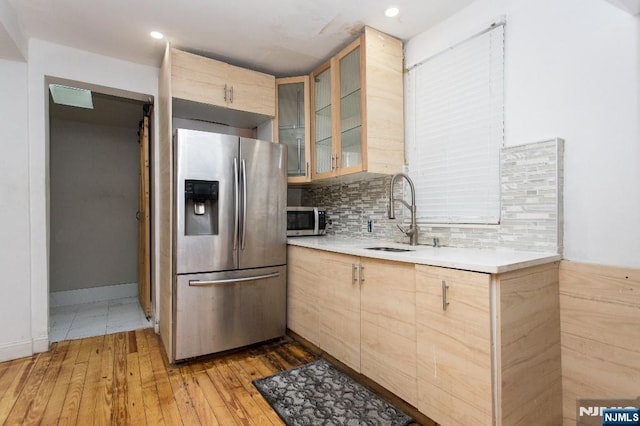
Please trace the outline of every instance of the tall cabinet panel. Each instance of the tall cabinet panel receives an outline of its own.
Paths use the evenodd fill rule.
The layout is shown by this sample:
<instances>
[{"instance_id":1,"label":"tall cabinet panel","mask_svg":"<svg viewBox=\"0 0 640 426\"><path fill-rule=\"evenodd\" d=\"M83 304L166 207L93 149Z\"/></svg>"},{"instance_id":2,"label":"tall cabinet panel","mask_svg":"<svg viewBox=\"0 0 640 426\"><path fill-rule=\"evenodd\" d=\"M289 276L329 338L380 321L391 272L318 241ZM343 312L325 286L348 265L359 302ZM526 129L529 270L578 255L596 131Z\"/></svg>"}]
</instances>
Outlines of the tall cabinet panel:
<instances>
[{"instance_id":1,"label":"tall cabinet panel","mask_svg":"<svg viewBox=\"0 0 640 426\"><path fill-rule=\"evenodd\" d=\"M309 129L310 115L309 76L301 76L299 77L282 78L276 80L276 123L274 127L274 140L288 146L288 183L299 183L310 182L311 176L310 127Z\"/></svg>"},{"instance_id":2,"label":"tall cabinet panel","mask_svg":"<svg viewBox=\"0 0 640 426\"><path fill-rule=\"evenodd\" d=\"M172 325L171 321L173 308L172 288L173 270L173 244L172 233L173 211L173 164L172 141L172 114L171 55L171 47L167 44L160 71L159 80L159 100L157 108L159 129L158 136L159 143L158 152L158 162L157 199L154 203L154 220L157 224L156 247L157 252L158 272L154 279L157 283L156 302L159 308L155 313L157 321L159 316L159 331L166 354L172 354Z\"/></svg>"}]
</instances>

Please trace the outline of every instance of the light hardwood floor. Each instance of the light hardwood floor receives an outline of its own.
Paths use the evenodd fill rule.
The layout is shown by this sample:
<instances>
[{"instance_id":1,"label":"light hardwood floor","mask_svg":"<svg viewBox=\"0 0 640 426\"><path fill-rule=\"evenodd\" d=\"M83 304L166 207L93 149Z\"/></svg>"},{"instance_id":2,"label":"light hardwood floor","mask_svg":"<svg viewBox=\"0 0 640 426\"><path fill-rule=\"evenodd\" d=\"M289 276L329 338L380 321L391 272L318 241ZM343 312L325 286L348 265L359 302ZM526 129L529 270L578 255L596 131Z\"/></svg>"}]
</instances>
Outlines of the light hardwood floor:
<instances>
[{"instance_id":1,"label":"light hardwood floor","mask_svg":"<svg viewBox=\"0 0 640 426\"><path fill-rule=\"evenodd\" d=\"M253 379L270 375L314 360L317 357L295 342L287 341L270 344L174 366L168 364L159 340L151 328L77 340L54 343L48 352L0 364L0 424L13 425L78 425L101 424L130 425L235 425L279 425L284 424L251 383Z\"/></svg>"}]
</instances>

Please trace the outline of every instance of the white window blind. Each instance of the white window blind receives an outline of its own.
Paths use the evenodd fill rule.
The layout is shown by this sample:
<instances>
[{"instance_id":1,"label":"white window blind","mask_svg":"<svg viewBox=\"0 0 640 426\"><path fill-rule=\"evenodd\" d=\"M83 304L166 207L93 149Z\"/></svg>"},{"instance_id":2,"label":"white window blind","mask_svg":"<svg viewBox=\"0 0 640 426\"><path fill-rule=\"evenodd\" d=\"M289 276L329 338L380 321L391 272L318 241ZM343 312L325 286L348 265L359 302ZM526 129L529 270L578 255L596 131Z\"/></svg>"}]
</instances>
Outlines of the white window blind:
<instances>
[{"instance_id":1,"label":"white window blind","mask_svg":"<svg viewBox=\"0 0 640 426\"><path fill-rule=\"evenodd\" d=\"M406 156L410 175L416 186L417 215L421 222L438 223L498 223L500 218L499 151L504 141L503 95L504 41L504 26L500 24L426 60L411 68L408 75L408 98L407 111L408 127Z\"/></svg>"}]
</instances>

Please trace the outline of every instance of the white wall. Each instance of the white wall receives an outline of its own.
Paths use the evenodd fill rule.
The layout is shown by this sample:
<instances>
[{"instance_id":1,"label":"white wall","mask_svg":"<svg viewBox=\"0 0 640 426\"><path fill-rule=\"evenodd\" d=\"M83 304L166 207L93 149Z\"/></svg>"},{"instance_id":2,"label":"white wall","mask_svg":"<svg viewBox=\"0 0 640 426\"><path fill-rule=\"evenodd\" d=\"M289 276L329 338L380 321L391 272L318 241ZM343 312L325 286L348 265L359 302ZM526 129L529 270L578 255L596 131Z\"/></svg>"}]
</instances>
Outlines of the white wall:
<instances>
[{"instance_id":1,"label":"white wall","mask_svg":"<svg viewBox=\"0 0 640 426\"><path fill-rule=\"evenodd\" d=\"M51 292L57 292L123 284L137 283L138 245L138 224L136 213L139 207L139 147L137 134L138 128L132 119L133 126L115 126L58 119L54 117L50 122L50 192L50 220L49 287ZM136 117L142 118L141 104Z\"/></svg>"},{"instance_id":2,"label":"white wall","mask_svg":"<svg viewBox=\"0 0 640 426\"><path fill-rule=\"evenodd\" d=\"M0 357L0 362L31 354L31 344L30 305L31 285L30 281L29 206L28 132L27 111L27 64L23 62L16 62L0 60L0 147L0 270L2 274L0 281Z\"/></svg>"},{"instance_id":3,"label":"white wall","mask_svg":"<svg viewBox=\"0 0 640 426\"><path fill-rule=\"evenodd\" d=\"M159 69L132 63L38 40L32 38L29 43L28 70L29 167L30 213L30 234L31 256L30 260L31 286L31 337L34 343L34 351L38 352L48 350L48 303L49 287L48 264L48 144L48 93L45 82L46 77L66 79L137 94L146 94L157 99ZM15 317L14 322L29 321L29 314L25 312ZM157 119L155 124L153 144L157 146ZM107 90L100 90L104 93L122 95L122 93L111 93ZM5 337L0 332L0 338Z\"/></svg>"},{"instance_id":4,"label":"white wall","mask_svg":"<svg viewBox=\"0 0 640 426\"><path fill-rule=\"evenodd\" d=\"M8 4L7 0L0 0L0 58L10 60L23 61L27 58L28 46L28 42L20 30L16 16L12 7Z\"/></svg>"},{"instance_id":5,"label":"white wall","mask_svg":"<svg viewBox=\"0 0 640 426\"><path fill-rule=\"evenodd\" d=\"M565 138L564 235L564 257L570 260L640 268L640 120L640 20L603 0L478 0L467 8L432 29L413 38L405 47L408 67L475 33L501 17L506 18L505 55L505 115L506 145L513 145L558 137Z\"/></svg>"}]
</instances>

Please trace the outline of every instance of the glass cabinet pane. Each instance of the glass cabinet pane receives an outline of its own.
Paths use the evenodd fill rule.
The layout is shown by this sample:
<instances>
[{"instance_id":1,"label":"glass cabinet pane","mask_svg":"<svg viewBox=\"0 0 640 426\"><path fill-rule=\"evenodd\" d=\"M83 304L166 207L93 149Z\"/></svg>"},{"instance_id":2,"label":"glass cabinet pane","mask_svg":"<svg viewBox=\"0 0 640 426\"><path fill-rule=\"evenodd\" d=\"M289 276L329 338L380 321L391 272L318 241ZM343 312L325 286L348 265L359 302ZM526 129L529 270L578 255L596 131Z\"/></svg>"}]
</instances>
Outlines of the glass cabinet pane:
<instances>
[{"instance_id":1,"label":"glass cabinet pane","mask_svg":"<svg viewBox=\"0 0 640 426\"><path fill-rule=\"evenodd\" d=\"M332 169L332 132L331 109L331 73L329 68L316 76L314 81L315 91L314 90L315 100L314 110L315 118L315 143L316 173L322 173L330 172Z\"/></svg>"},{"instance_id":2,"label":"glass cabinet pane","mask_svg":"<svg viewBox=\"0 0 640 426\"><path fill-rule=\"evenodd\" d=\"M305 155L305 140L304 87L304 82L297 83L281 84L278 87L278 126L279 142L288 145L288 176L304 176L306 172Z\"/></svg>"},{"instance_id":3,"label":"glass cabinet pane","mask_svg":"<svg viewBox=\"0 0 640 426\"><path fill-rule=\"evenodd\" d=\"M362 122L361 99L360 62L360 47L358 47L340 60L340 105L341 127L341 167L345 168L361 164L362 162Z\"/></svg>"}]
</instances>

